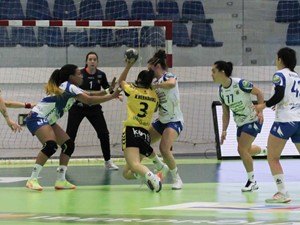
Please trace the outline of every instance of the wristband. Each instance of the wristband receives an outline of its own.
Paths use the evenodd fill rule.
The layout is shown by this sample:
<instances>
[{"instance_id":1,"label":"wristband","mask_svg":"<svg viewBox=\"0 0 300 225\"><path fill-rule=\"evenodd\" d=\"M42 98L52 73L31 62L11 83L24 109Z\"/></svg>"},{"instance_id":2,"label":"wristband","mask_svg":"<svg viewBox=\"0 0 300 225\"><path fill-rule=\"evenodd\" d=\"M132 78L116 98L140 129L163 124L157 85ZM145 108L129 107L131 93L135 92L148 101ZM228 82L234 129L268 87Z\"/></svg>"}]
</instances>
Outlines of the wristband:
<instances>
[{"instance_id":1,"label":"wristband","mask_svg":"<svg viewBox=\"0 0 300 225\"><path fill-rule=\"evenodd\" d=\"M108 87L106 90L105 88L105 92L108 94L110 94L110 91Z\"/></svg>"},{"instance_id":2,"label":"wristband","mask_svg":"<svg viewBox=\"0 0 300 225\"><path fill-rule=\"evenodd\" d=\"M32 107L31 103L25 103L25 106L24 107L28 109L32 108Z\"/></svg>"}]
</instances>

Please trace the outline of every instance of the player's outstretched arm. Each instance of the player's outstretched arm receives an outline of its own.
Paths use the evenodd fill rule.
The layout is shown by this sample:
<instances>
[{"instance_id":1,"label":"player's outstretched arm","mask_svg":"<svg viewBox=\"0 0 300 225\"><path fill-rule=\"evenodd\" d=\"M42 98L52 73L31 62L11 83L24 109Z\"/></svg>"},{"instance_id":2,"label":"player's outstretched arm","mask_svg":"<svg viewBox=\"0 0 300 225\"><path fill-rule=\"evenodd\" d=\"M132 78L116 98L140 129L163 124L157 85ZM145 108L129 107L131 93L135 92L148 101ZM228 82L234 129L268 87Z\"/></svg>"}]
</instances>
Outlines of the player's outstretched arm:
<instances>
[{"instance_id":1,"label":"player's outstretched arm","mask_svg":"<svg viewBox=\"0 0 300 225\"><path fill-rule=\"evenodd\" d=\"M84 92L76 96L75 99L79 101L88 105L94 105L106 102L107 101L111 100L118 97L121 91L117 90L110 94L102 96L92 96L85 93Z\"/></svg>"},{"instance_id":2,"label":"player's outstretched arm","mask_svg":"<svg viewBox=\"0 0 300 225\"><path fill-rule=\"evenodd\" d=\"M10 118L6 109L5 102L1 96L0 97L0 109L1 113L5 119L7 124L15 134L15 132L20 132L21 128L22 130L21 126L16 123L10 119Z\"/></svg>"},{"instance_id":3,"label":"player's outstretched arm","mask_svg":"<svg viewBox=\"0 0 300 225\"><path fill-rule=\"evenodd\" d=\"M32 108L37 104L33 103L24 102L14 101L8 100L4 100L5 106L8 108L28 108L28 109Z\"/></svg>"}]
</instances>

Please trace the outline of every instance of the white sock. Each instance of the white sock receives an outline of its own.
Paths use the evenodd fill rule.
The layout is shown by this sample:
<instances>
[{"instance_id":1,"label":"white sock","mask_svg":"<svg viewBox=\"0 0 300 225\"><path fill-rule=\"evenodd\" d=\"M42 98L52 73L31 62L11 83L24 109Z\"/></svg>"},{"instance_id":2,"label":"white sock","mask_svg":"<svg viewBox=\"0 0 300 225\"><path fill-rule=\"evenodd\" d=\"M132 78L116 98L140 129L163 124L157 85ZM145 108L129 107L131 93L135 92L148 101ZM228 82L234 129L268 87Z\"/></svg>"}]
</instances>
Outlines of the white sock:
<instances>
[{"instance_id":1,"label":"white sock","mask_svg":"<svg viewBox=\"0 0 300 225\"><path fill-rule=\"evenodd\" d=\"M284 181L284 175L282 174L277 174L279 175L274 175L273 177L275 182L277 186L278 191L284 194L286 193L286 191Z\"/></svg>"},{"instance_id":2,"label":"white sock","mask_svg":"<svg viewBox=\"0 0 300 225\"><path fill-rule=\"evenodd\" d=\"M32 179L33 178L38 178L41 171L43 167L43 166L39 164L35 164L33 168L32 173L30 178Z\"/></svg>"},{"instance_id":3,"label":"white sock","mask_svg":"<svg viewBox=\"0 0 300 225\"><path fill-rule=\"evenodd\" d=\"M164 164L160 158L156 155L151 159L154 165L157 170L161 170L163 168Z\"/></svg>"},{"instance_id":4,"label":"white sock","mask_svg":"<svg viewBox=\"0 0 300 225\"><path fill-rule=\"evenodd\" d=\"M67 169L67 166L61 165L57 168L57 179L59 180L63 180L67 179L65 177Z\"/></svg>"},{"instance_id":5,"label":"white sock","mask_svg":"<svg viewBox=\"0 0 300 225\"><path fill-rule=\"evenodd\" d=\"M146 173L145 176L146 181L147 180L152 177L154 177L154 174L150 171Z\"/></svg>"},{"instance_id":6,"label":"white sock","mask_svg":"<svg viewBox=\"0 0 300 225\"><path fill-rule=\"evenodd\" d=\"M178 174L177 167L173 168L175 169L170 170L170 171L172 178L176 178Z\"/></svg>"},{"instance_id":7,"label":"white sock","mask_svg":"<svg viewBox=\"0 0 300 225\"><path fill-rule=\"evenodd\" d=\"M254 182L254 172L252 171L247 173L248 179L249 181Z\"/></svg>"}]
</instances>

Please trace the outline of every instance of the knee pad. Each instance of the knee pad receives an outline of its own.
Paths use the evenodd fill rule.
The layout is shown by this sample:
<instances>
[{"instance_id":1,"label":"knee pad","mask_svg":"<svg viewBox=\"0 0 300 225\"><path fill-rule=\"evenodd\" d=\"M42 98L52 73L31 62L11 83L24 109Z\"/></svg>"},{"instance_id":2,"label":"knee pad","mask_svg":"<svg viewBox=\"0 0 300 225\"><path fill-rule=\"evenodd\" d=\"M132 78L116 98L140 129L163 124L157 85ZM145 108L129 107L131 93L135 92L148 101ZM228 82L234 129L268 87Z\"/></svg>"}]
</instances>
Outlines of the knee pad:
<instances>
[{"instance_id":1,"label":"knee pad","mask_svg":"<svg viewBox=\"0 0 300 225\"><path fill-rule=\"evenodd\" d=\"M56 141L51 140L47 141L44 145L42 150L41 151L49 158L55 153L58 147L57 148L57 143L55 142Z\"/></svg>"},{"instance_id":2,"label":"knee pad","mask_svg":"<svg viewBox=\"0 0 300 225\"><path fill-rule=\"evenodd\" d=\"M63 153L69 156L70 158L73 153L75 148L75 146L74 141L70 139L68 139L65 143L61 145L62 150L62 154Z\"/></svg>"}]
</instances>

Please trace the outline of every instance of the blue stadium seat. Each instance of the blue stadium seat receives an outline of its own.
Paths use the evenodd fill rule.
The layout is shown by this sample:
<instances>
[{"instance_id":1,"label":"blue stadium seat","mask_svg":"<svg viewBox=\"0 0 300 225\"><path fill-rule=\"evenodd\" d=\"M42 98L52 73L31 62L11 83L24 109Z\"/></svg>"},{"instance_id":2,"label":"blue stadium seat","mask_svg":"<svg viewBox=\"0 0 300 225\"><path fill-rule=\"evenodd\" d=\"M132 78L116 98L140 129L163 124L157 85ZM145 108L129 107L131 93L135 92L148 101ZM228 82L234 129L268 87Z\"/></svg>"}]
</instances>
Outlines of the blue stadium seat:
<instances>
[{"instance_id":1,"label":"blue stadium seat","mask_svg":"<svg viewBox=\"0 0 300 225\"><path fill-rule=\"evenodd\" d=\"M286 38L286 45L291 46L299 46L300 44L300 23L290 23L288 27Z\"/></svg>"},{"instance_id":2,"label":"blue stadium seat","mask_svg":"<svg viewBox=\"0 0 300 225\"><path fill-rule=\"evenodd\" d=\"M88 33L86 29L77 29L76 31L72 32L66 28L64 30L64 40L66 45L73 45L77 47L92 47L97 45L89 41Z\"/></svg>"},{"instance_id":3,"label":"blue stadium seat","mask_svg":"<svg viewBox=\"0 0 300 225\"><path fill-rule=\"evenodd\" d=\"M54 19L63 20L77 20L77 10L73 0L55 0L53 10L53 17Z\"/></svg>"},{"instance_id":4,"label":"blue stadium seat","mask_svg":"<svg viewBox=\"0 0 300 225\"><path fill-rule=\"evenodd\" d=\"M278 3L277 8L275 21L279 23L284 23L295 22L300 20L300 6L298 0L279 0Z\"/></svg>"},{"instance_id":5,"label":"blue stadium seat","mask_svg":"<svg viewBox=\"0 0 300 225\"><path fill-rule=\"evenodd\" d=\"M178 3L174 0L159 0L157 4L157 14L156 19L161 20L167 20L180 21L181 17L180 18L180 13Z\"/></svg>"},{"instance_id":6,"label":"blue stadium seat","mask_svg":"<svg viewBox=\"0 0 300 225\"><path fill-rule=\"evenodd\" d=\"M191 40L194 45L198 45L200 44L204 47L219 47L223 46L223 42L216 42L214 38L213 32L211 27L210 24L206 23L194 23L192 24L191 33Z\"/></svg>"},{"instance_id":7,"label":"blue stadium seat","mask_svg":"<svg viewBox=\"0 0 300 225\"><path fill-rule=\"evenodd\" d=\"M153 5L151 1L152 0L134 0L131 7L131 18L134 20L155 20L155 17Z\"/></svg>"},{"instance_id":8,"label":"blue stadium seat","mask_svg":"<svg viewBox=\"0 0 300 225\"><path fill-rule=\"evenodd\" d=\"M115 34L115 38L118 45L125 45L128 47L139 47L139 37L138 30L135 28L131 29L124 29L116 30Z\"/></svg>"},{"instance_id":9,"label":"blue stadium seat","mask_svg":"<svg viewBox=\"0 0 300 225\"><path fill-rule=\"evenodd\" d=\"M128 9L127 4L125 0L108 0L106 3L105 12L105 16L106 20L129 20L130 18Z\"/></svg>"},{"instance_id":10,"label":"blue stadium seat","mask_svg":"<svg viewBox=\"0 0 300 225\"><path fill-rule=\"evenodd\" d=\"M0 27L0 47L13 47L16 45L12 43L9 37L8 32L6 27Z\"/></svg>"},{"instance_id":11,"label":"blue stadium seat","mask_svg":"<svg viewBox=\"0 0 300 225\"><path fill-rule=\"evenodd\" d=\"M38 0L40 1L33 0L29 0L27 1L26 12L26 19L41 20L51 20L52 18L47 0Z\"/></svg>"},{"instance_id":12,"label":"blue stadium seat","mask_svg":"<svg viewBox=\"0 0 300 225\"><path fill-rule=\"evenodd\" d=\"M12 27L11 30L11 40L13 44L20 44L21 46L30 47L35 47L42 46L42 44L38 42L34 31L32 27Z\"/></svg>"},{"instance_id":13,"label":"blue stadium seat","mask_svg":"<svg viewBox=\"0 0 300 225\"><path fill-rule=\"evenodd\" d=\"M146 27L142 27L141 32L141 46L145 46L150 45L153 47L165 47L165 34L162 28L160 27L150 27L144 26Z\"/></svg>"},{"instance_id":14,"label":"blue stadium seat","mask_svg":"<svg viewBox=\"0 0 300 225\"><path fill-rule=\"evenodd\" d=\"M80 2L79 15L79 19L82 20L104 20L105 17L104 16L102 6L99 0L84 0Z\"/></svg>"},{"instance_id":15,"label":"blue stadium seat","mask_svg":"<svg viewBox=\"0 0 300 225\"><path fill-rule=\"evenodd\" d=\"M90 29L90 43L93 44L99 45L102 47L114 47L118 46L115 40L113 31L112 29L108 29L105 28L101 29Z\"/></svg>"},{"instance_id":16,"label":"blue stadium seat","mask_svg":"<svg viewBox=\"0 0 300 225\"><path fill-rule=\"evenodd\" d=\"M24 20L25 18L20 0L0 0L0 19L20 20Z\"/></svg>"},{"instance_id":17,"label":"blue stadium seat","mask_svg":"<svg viewBox=\"0 0 300 225\"><path fill-rule=\"evenodd\" d=\"M213 19L206 19L206 18L202 2L198 0L187 0L183 2L182 9L182 19L184 20L196 22L212 23L213 21Z\"/></svg>"},{"instance_id":18,"label":"blue stadium seat","mask_svg":"<svg viewBox=\"0 0 300 225\"><path fill-rule=\"evenodd\" d=\"M64 42L60 28L61 27L49 27L43 28L45 27L41 27L39 28L38 29L38 43L41 43L49 46L50 47L65 47L66 45L66 43Z\"/></svg>"},{"instance_id":19,"label":"blue stadium seat","mask_svg":"<svg viewBox=\"0 0 300 225\"><path fill-rule=\"evenodd\" d=\"M29 0L27 1L26 14L26 19L47 20L51 20L52 18L47 0L39 0L37 4L37 0ZM37 33L37 46L46 45L48 45L48 43L52 43L49 46L55 45L53 46L58 46L61 44L54 44L53 42L56 39L53 37L49 37L50 32L51 33L56 33L52 31L60 28L51 28L39 27Z\"/></svg>"},{"instance_id":20,"label":"blue stadium seat","mask_svg":"<svg viewBox=\"0 0 300 225\"><path fill-rule=\"evenodd\" d=\"M175 45L179 47L188 47L197 46L191 42L189 35L188 30L185 24L183 23L173 23L173 45Z\"/></svg>"}]
</instances>

